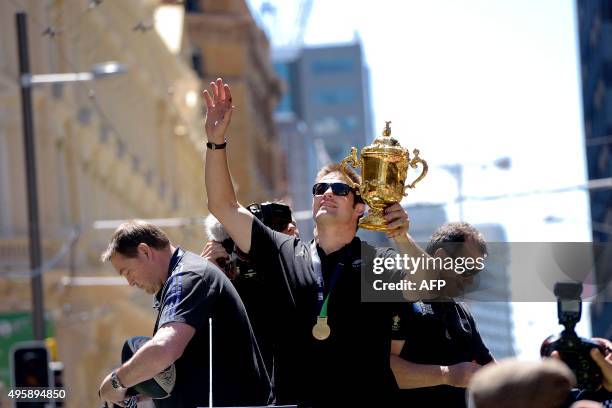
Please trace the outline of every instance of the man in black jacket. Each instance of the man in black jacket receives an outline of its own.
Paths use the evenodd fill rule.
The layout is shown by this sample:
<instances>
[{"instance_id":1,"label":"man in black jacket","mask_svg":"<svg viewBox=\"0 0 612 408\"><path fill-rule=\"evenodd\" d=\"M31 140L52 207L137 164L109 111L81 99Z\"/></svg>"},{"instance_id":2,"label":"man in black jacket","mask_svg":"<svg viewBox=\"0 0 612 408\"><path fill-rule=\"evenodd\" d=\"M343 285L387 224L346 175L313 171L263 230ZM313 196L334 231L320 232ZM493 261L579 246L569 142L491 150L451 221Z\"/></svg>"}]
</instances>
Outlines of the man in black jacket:
<instances>
[{"instance_id":1,"label":"man in black jacket","mask_svg":"<svg viewBox=\"0 0 612 408\"><path fill-rule=\"evenodd\" d=\"M209 345L212 340L214 355L212 375L214 406L266 405L271 398L270 383L243 304L230 281L216 266L195 254L172 245L164 232L154 225L141 221L130 221L118 227L102 257L102 261L110 261L114 267L129 283L155 296L154 308L158 310L153 338L147 342L126 362L107 376L100 386L100 397L109 404L124 401L126 389L151 378L174 363L176 368L176 382L169 398L154 401L157 407L186 407L207 406L209 395ZM212 338L209 337L209 318L212 318Z\"/></svg>"}]
</instances>

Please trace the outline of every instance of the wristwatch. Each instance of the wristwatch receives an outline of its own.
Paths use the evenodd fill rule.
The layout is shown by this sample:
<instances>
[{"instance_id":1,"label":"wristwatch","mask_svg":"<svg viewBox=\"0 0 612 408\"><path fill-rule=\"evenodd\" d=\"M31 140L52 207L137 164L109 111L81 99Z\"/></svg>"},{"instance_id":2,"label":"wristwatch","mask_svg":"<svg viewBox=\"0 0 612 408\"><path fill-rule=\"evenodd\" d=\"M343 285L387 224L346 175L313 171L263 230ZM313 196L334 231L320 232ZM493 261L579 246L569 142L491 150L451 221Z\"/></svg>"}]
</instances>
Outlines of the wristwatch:
<instances>
[{"instance_id":1,"label":"wristwatch","mask_svg":"<svg viewBox=\"0 0 612 408\"><path fill-rule=\"evenodd\" d=\"M224 142L220 144L213 143L209 142L206 143L207 148L211 150L217 150L226 148L227 140L224 140Z\"/></svg>"},{"instance_id":2,"label":"wristwatch","mask_svg":"<svg viewBox=\"0 0 612 408\"><path fill-rule=\"evenodd\" d=\"M110 377L111 384L114 389L126 388L121 382L118 377L116 371L112 371L111 374L111 379Z\"/></svg>"}]
</instances>

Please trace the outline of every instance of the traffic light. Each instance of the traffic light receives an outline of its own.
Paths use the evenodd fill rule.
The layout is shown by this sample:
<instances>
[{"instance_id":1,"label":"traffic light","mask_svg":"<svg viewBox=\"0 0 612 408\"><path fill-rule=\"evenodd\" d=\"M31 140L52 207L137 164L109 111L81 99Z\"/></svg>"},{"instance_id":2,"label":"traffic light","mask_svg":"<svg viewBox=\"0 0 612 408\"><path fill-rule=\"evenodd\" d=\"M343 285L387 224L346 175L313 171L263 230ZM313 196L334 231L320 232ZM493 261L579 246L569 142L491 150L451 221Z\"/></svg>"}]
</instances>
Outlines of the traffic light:
<instances>
[{"instance_id":1,"label":"traffic light","mask_svg":"<svg viewBox=\"0 0 612 408\"><path fill-rule=\"evenodd\" d=\"M51 378L49 370L49 352L44 342L40 341L33 341L31 342L24 342L18 343L13 347L11 355L11 370L13 377L13 387L17 388L24 387L51 387Z\"/></svg>"},{"instance_id":2,"label":"traffic light","mask_svg":"<svg viewBox=\"0 0 612 408\"><path fill-rule=\"evenodd\" d=\"M51 377L49 367L49 352L44 341L32 341L16 343L12 349L11 354L11 364L12 382L14 388L42 388L51 386ZM19 402L14 403L16 408L43 408L47 404L43 402Z\"/></svg>"}]
</instances>

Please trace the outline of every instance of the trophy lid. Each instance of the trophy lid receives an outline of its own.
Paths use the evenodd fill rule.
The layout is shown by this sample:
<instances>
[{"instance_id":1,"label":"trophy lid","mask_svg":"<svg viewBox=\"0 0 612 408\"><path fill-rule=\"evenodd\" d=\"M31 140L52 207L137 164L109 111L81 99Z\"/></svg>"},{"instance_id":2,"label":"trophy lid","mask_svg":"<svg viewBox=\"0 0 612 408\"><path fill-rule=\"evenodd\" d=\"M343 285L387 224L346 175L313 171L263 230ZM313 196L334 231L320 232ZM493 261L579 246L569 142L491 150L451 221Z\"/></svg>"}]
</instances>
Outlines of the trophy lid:
<instances>
[{"instance_id":1,"label":"trophy lid","mask_svg":"<svg viewBox=\"0 0 612 408\"><path fill-rule=\"evenodd\" d=\"M391 121L385 121L385 127L382 133L382 135L375 139L372 144L363 148L362 151L363 152L371 153L383 151L390 153L402 154L406 154L407 150L401 146L398 140L391 136L391 126L390 128Z\"/></svg>"}]
</instances>

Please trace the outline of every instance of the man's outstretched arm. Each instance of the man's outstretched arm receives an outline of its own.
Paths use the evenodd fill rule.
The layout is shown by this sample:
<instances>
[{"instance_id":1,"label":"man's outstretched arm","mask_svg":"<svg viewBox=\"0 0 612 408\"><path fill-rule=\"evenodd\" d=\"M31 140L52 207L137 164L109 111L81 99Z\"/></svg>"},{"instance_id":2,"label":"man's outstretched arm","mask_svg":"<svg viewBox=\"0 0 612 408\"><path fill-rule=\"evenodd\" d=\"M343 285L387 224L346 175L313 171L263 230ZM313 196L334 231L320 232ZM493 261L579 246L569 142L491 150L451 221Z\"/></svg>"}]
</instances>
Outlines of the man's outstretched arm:
<instances>
[{"instance_id":1,"label":"man's outstretched arm","mask_svg":"<svg viewBox=\"0 0 612 408\"><path fill-rule=\"evenodd\" d=\"M390 231L387 234L388 238L393 239L396 246L401 255L406 255L411 258L422 258L423 262L421 262L416 270L411 270L404 278L416 283L418 288L423 280L438 279L439 271L425 267L429 263L424 261L426 259L431 258L414 240L408 232L410 223L407 212L398 202L385 209L385 218L389 224ZM403 293L405 299L409 301L415 301L437 297L439 294L437 290L430 291L418 289L419 290L405 290Z\"/></svg>"},{"instance_id":2,"label":"man's outstretched arm","mask_svg":"<svg viewBox=\"0 0 612 408\"><path fill-rule=\"evenodd\" d=\"M205 187L207 191L208 203L208 209L221 223L239 248L246 253L250 252L252 222L253 218L252 214L238 204L232 183L227 161L226 148L214 149L207 148L205 160ZM204 97L207 107L207 112L205 124L205 130L208 142L218 145L225 143L226 132L230 122L233 109L231 92L229 86L223 82L219 77L215 82L211 82L211 92L204 90Z\"/></svg>"}]
</instances>

